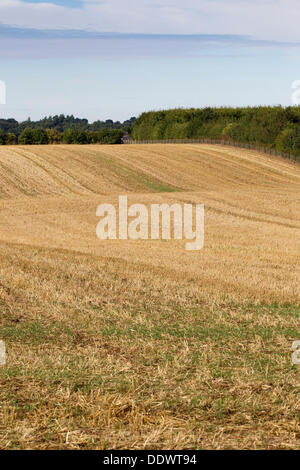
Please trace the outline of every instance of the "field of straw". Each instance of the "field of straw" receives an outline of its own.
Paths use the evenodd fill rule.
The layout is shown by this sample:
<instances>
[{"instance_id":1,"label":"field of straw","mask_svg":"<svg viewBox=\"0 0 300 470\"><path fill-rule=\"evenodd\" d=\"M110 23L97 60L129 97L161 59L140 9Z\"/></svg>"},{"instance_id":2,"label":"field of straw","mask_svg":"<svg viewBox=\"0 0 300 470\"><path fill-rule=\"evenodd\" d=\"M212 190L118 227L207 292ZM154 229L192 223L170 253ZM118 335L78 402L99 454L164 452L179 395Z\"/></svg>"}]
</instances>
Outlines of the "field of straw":
<instances>
[{"instance_id":1,"label":"field of straw","mask_svg":"<svg viewBox=\"0 0 300 470\"><path fill-rule=\"evenodd\" d=\"M300 449L300 369L291 364L291 344L300 338L300 166L252 151L201 144L157 145L85 146L35 146L1 147L0 152L0 337L7 346L7 364L0 367L0 449ZM185 240L114 240L100 241L96 236L96 207L103 202L117 204L119 195L128 195L128 203L205 203L205 245L201 251L185 251Z\"/></svg>"}]
</instances>

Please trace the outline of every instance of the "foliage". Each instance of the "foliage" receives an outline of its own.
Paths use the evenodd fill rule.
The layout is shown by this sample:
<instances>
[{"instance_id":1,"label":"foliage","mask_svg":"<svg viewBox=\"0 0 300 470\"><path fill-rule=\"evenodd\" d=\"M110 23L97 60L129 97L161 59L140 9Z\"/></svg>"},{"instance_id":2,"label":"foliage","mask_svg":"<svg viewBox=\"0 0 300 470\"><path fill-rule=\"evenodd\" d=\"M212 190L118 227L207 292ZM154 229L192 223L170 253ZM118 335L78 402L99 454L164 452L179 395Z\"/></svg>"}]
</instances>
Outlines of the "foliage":
<instances>
[{"instance_id":1,"label":"foliage","mask_svg":"<svg viewBox=\"0 0 300 470\"><path fill-rule=\"evenodd\" d=\"M122 130L114 129L101 130L97 132L93 131L81 131L68 129L63 133L62 137L62 141L67 144L85 144L89 143L112 144L119 144L122 142L122 138L124 133Z\"/></svg>"},{"instance_id":2,"label":"foliage","mask_svg":"<svg viewBox=\"0 0 300 470\"><path fill-rule=\"evenodd\" d=\"M27 121L20 123L13 119L0 119L0 145L13 145L17 143L24 145L30 145L35 144L39 145L46 144L57 144L61 143L72 144L88 144L92 143L111 144L117 144L122 143L122 138L125 132L130 132L132 125L136 119L135 116L123 122L109 120L103 121L99 121L89 124L87 119L74 118L74 116L69 116L59 115L61 116L48 117L36 122L31 121L29 117Z\"/></svg>"},{"instance_id":3,"label":"foliage","mask_svg":"<svg viewBox=\"0 0 300 470\"><path fill-rule=\"evenodd\" d=\"M110 120L102 121L98 120L90 124L87 119L76 118L72 115L66 115L62 114L60 115L46 117L38 121L31 121L30 117L26 121L19 123L14 119L0 119L0 128L5 133L13 133L18 136L27 128L35 129L54 130L61 133L69 129L87 131L87 130L95 132L104 129L121 129L124 131L129 131L137 118L133 117L123 122Z\"/></svg>"},{"instance_id":4,"label":"foliage","mask_svg":"<svg viewBox=\"0 0 300 470\"><path fill-rule=\"evenodd\" d=\"M36 129L26 128L20 135L18 139L18 143L21 144L26 145L37 144L39 145L48 144L48 137L47 133L44 129L38 128Z\"/></svg>"},{"instance_id":5,"label":"foliage","mask_svg":"<svg viewBox=\"0 0 300 470\"><path fill-rule=\"evenodd\" d=\"M290 107L284 108L280 106L270 107L224 108L184 109L177 109L154 111L144 113L134 122L131 134L132 138L137 140L183 138L222 138L247 143L258 144L281 151L290 152L296 155L300 155L300 107Z\"/></svg>"},{"instance_id":6,"label":"foliage","mask_svg":"<svg viewBox=\"0 0 300 470\"><path fill-rule=\"evenodd\" d=\"M17 142L17 136L13 133L6 133L5 136L5 144L8 145L15 145Z\"/></svg>"}]
</instances>

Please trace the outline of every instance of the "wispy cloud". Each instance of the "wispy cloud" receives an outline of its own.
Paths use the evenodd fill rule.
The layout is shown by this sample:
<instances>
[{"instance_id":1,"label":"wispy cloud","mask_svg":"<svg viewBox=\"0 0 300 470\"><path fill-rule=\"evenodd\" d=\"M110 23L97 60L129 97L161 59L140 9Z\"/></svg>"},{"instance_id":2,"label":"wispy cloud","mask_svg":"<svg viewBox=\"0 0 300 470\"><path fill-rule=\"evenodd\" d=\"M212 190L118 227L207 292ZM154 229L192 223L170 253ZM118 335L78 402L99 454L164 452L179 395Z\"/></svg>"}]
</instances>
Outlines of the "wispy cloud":
<instances>
[{"instance_id":1,"label":"wispy cloud","mask_svg":"<svg viewBox=\"0 0 300 470\"><path fill-rule=\"evenodd\" d=\"M295 43L279 41L261 40L242 35L190 34L150 34L128 33L104 33L79 30L45 30L30 28L22 28L0 24L0 38L1 42L0 57L13 59L20 58L38 59L45 58L118 58L122 59L135 58L153 58L166 57L170 58L201 57L214 56L212 57L237 56L249 54L254 50L269 48L300 48L300 43Z\"/></svg>"},{"instance_id":2,"label":"wispy cloud","mask_svg":"<svg viewBox=\"0 0 300 470\"><path fill-rule=\"evenodd\" d=\"M3 23L28 28L39 28L76 30L81 29L93 31L119 31L124 33L137 32L155 33L200 34L225 34L248 35L261 39L284 41L300 41L300 34L299 25L300 15L299 0L184 0L157 0L153 2L149 0L84 0L80 2L76 0L50 0L46 3L35 0L0 0L0 18ZM72 6L81 6L81 8L68 8Z\"/></svg>"}]
</instances>

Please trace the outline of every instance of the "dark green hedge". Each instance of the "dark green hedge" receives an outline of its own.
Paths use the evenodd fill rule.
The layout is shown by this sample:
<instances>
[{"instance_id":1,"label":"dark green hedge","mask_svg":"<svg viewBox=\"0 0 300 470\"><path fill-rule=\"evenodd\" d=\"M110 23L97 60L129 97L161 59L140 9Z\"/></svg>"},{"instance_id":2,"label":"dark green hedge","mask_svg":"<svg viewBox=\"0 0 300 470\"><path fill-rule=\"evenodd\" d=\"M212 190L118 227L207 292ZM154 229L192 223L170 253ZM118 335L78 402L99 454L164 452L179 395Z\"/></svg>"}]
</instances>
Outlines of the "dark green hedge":
<instances>
[{"instance_id":1,"label":"dark green hedge","mask_svg":"<svg viewBox=\"0 0 300 470\"><path fill-rule=\"evenodd\" d=\"M134 140L197 138L220 138L259 145L300 156L300 107L286 107L277 106L275 107L222 108L186 109L176 109L148 112L144 113L134 122L131 135Z\"/></svg>"}]
</instances>

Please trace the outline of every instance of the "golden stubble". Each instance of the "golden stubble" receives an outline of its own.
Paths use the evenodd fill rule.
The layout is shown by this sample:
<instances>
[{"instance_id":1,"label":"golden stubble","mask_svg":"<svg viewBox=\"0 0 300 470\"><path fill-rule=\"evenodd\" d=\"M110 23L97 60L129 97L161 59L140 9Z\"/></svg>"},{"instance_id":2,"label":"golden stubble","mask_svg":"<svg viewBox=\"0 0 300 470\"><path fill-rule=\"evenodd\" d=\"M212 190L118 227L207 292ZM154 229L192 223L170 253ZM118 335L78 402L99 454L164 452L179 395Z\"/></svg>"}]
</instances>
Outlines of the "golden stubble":
<instances>
[{"instance_id":1,"label":"golden stubble","mask_svg":"<svg viewBox=\"0 0 300 470\"><path fill-rule=\"evenodd\" d=\"M0 337L7 342L8 362L1 370L0 448L60 449L147 448L297 448L299 441L299 373L291 367L289 349L299 326L300 270L299 265L300 243L300 168L286 161L254 152L227 147L186 145L77 146L0 147ZM118 203L118 195L128 195L128 203L205 203L205 246L200 252L186 252L185 241L101 241L96 238L96 207L103 202Z\"/></svg>"}]
</instances>

